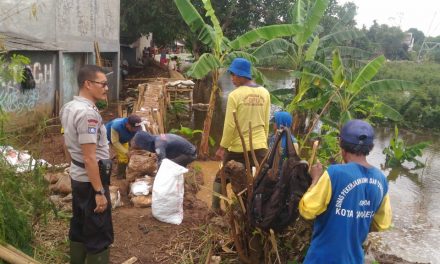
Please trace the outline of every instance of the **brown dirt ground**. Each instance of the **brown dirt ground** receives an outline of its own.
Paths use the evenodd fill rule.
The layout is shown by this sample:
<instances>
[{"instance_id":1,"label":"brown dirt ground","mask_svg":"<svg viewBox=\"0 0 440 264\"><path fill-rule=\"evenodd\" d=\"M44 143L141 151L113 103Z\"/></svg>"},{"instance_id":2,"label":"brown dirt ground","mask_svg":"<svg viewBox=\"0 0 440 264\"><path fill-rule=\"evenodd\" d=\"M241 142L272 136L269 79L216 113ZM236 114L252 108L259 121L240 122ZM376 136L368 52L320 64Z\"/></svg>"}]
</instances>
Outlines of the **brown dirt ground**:
<instances>
[{"instance_id":1,"label":"brown dirt ground","mask_svg":"<svg viewBox=\"0 0 440 264\"><path fill-rule=\"evenodd\" d=\"M132 257L138 258L137 263L182 263L182 254L187 251L198 247L196 235L200 234L200 228L209 223L212 215L206 203L196 198L197 189L193 185L185 185L184 218L181 225L174 225L161 222L152 217L151 208L136 208L131 205L126 194L122 194L124 206L117 208L113 211L113 221L115 236L115 241L111 248L111 263L121 263ZM40 146L39 156L52 164L58 164L65 163L65 156L62 146L63 140L59 130L59 123L55 120L52 125L48 128ZM54 223L60 226L58 234L50 234L45 240L45 236L40 236L40 243L48 243L55 244L66 239L68 230L63 230L68 227L67 220L60 224L60 219L55 219ZM157 67L147 67L143 69L133 69L131 78L149 77L168 77L165 71ZM409 263L395 256L377 252L376 257L380 263ZM203 164L197 163L196 168L191 170L196 172L196 182L203 185L203 178L201 173L207 169L211 174L212 168L203 168ZM116 108L111 106L101 114L106 121L114 117L116 113ZM112 178L113 184L123 189L129 188L126 182ZM125 83L124 88L130 87L134 84ZM47 233L43 228L40 233ZM213 167L212 163L207 167Z\"/></svg>"}]
</instances>

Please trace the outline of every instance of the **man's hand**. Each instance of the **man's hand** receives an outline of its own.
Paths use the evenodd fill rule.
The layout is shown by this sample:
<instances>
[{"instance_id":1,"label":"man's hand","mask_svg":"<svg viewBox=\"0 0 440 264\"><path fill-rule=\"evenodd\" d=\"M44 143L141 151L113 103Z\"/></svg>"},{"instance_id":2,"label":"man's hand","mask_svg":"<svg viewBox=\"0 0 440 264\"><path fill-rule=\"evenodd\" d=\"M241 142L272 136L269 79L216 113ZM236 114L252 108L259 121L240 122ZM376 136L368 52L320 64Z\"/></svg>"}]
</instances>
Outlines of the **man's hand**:
<instances>
[{"instance_id":1,"label":"man's hand","mask_svg":"<svg viewBox=\"0 0 440 264\"><path fill-rule=\"evenodd\" d=\"M224 153L225 151L223 147L219 147L217 151L216 152L216 159L219 160L223 160L224 156Z\"/></svg>"},{"instance_id":2,"label":"man's hand","mask_svg":"<svg viewBox=\"0 0 440 264\"><path fill-rule=\"evenodd\" d=\"M322 165L318 159L316 163L311 168L310 174L312 179L312 185L316 184L323 173L323 169Z\"/></svg>"},{"instance_id":3,"label":"man's hand","mask_svg":"<svg viewBox=\"0 0 440 264\"><path fill-rule=\"evenodd\" d=\"M100 213L104 212L107 208L108 203L106 198L105 195L100 194L96 194L95 197L96 204L96 208L94 210L95 213Z\"/></svg>"}]
</instances>

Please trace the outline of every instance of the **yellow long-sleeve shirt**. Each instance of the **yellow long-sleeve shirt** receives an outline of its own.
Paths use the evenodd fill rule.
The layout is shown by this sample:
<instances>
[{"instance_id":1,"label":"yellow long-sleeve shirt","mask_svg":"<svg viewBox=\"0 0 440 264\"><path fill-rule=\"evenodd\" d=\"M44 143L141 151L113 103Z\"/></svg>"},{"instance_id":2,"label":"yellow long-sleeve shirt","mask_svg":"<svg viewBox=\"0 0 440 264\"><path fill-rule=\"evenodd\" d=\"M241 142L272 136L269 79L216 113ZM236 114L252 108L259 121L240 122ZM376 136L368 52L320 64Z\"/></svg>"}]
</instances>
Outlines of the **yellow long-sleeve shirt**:
<instances>
[{"instance_id":1,"label":"yellow long-sleeve shirt","mask_svg":"<svg viewBox=\"0 0 440 264\"><path fill-rule=\"evenodd\" d=\"M233 112L236 111L239 125L244 137L247 150L250 151L249 140L249 121L252 125L252 141L254 149L267 149L267 141L269 129L270 101L270 93L263 87L240 86L230 93L228 98L223 133L220 146L233 152L243 152L243 148L240 139L239 135L234 122Z\"/></svg>"}]
</instances>

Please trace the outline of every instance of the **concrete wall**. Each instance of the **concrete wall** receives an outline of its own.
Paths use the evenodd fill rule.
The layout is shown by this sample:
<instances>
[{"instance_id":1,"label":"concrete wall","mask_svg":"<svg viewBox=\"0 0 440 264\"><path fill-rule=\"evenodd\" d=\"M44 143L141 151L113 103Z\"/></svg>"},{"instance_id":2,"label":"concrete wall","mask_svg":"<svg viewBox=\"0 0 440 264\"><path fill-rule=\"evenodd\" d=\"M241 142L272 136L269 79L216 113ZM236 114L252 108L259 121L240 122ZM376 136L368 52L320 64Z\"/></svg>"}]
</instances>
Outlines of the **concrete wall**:
<instances>
[{"instance_id":1,"label":"concrete wall","mask_svg":"<svg viewBox=\"0 0 440 264\"><path fill-rule=\"evenodd\" d=\"M23 93L18 84L0 82L0 106L13 117L10 122L40 115L49 116L57 114L58 108L78 94L78 88L76 78L78 69L85 64L95 64L94 41L98 41L100 50L106 59L110 59L112 66L105 70L112 71L108 76L110 86L109 99L113 101L118 99L119 89L119 38L120 0L114 0L9 0L0 0L0 33L11 33L24 37L22 38L38 39L57 48L59 51L42 50L38 45L30 45L27 50L21 45L19 50L11 50L11 52L22 54L30 58L34 76L37 82L37 89ZM59 105L55 105L56 99L56 93L59 97Z\"/></svg>"},{"instance_id":2,"label":"concrete wall","mask_svg":"<svg viewBox=\"0 0 440 264\"><path fill-rule=\"evenodd\" d=\"M36 118L43 116L49 117L53 114L55 99L55 93L58 86L58 81L57 70L58 66L57 61L57 52L32 52L21 52L21 54L27 56L31 61L30 66L32 70L36 85L35 89L22 91L20 84L11 81L7 82L0 82L0 104L3 110L9 114L10 118L8 122L8 127L13 126L19 126L34 123Z\"/></svg>"},{"instance_id":3,"label":"concrete wall","mask_svg":"<svg viewBox=\"0 0 440 264\"><path fill-rule=\"evenodd\" d=\"M44 40L49 43L55 44L68 52L94 52L93 42L98 41L101 52L119 52L119 46L120 0L114 0L24 0L20 1L12 0L2 0L0 3L0 31L5 32L12 32L33 37ZM34 7L35 11L35 18L31 11Z\"/></svg>"}]
</instances>

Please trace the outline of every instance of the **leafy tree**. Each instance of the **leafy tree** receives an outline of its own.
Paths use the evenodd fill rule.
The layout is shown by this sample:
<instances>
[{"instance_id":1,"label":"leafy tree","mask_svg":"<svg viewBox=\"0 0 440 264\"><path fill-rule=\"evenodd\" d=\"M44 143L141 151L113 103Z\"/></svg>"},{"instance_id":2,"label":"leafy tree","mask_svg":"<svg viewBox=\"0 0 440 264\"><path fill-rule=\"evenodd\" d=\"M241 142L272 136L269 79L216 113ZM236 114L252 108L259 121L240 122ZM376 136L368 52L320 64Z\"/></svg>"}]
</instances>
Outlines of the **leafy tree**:
<instances>
[{"instance_id":1,"label":"leafy tree","mask_svg":"<svg viewBox=\"0 0 440 264\"><path fill-rule=\"evenodd\" d=\"M127 42L131 42L137 39L142 34L153 33L155 43L160 46L172 43L177 39L182 38L192 34L188 30L176 7L172 1L152 0L139 0L135 1L129 0L121 0L121 20L120 24L121 30L121 39Z\"/></svg>"},{"instance_id":2,"label":"leafy tree","mask_svg":"<svg viewBox=\"0 0 440 264\"><path fill-rule=\"evenodd\" d=\"M411 28L406 32L412 33L412 37L414 38L414 50L418 51L419 50L421 45L425 38L425 36L423 32L415 28Z\"/></svg>"},{"instance_id":3,"label":"leafy tree","mask_svg":"<svg viewBox=\"0 0 440 264\"><path fill-rule=\"evenodd\" d=\"M173 1L151 0L121 0L121 40L128 42L136 40L141 34L153 33L154 41L159 45L165 45L171 43L176 39L184 39L187 43L190 50L197 54L201 48L199 43L197 37L192 34L181 17ZM255 28L267 25L281 23L288 20L289 12L294 2L287 0L245 0L241 1L233 0L217 0L211 3L221 25L224 35L231 39L243 34L248 31ZM203 12L203 5L201 1L193 1L193 5L199 13Z\"/></svg>"},{"instance_id":4,"label":"leafy tree","mask_svg":"<svg viewBox=\"0 0 440 264\"><path fill-rule=\"evenodd\" d=\"M206 16L209 17L211 24L206 23L189 0L174 0L174 1L184 20L193 32L197 34L200 41L210 48L210 52L202 54L198 60L192 65L187 74L197 79L203 78L211 72L212 78L212 84L208 110L204 123L203 132L199 150L199 157L205 158L208 153L208 144L211 125L218 89L218 82L220 74L220 69L226 67L235 57L244 57L255 63L257 59L253 56L245 52L234 50L249 46L253 43L262 39L268 39L281 36L291 35L294 29L289 25L276 25L259 28L249 32L239 37L233 41L229 41L224 35L223 30L212 6L210 0L203 0L204 8L206 11ZM257 76L256 81L261 83L262 77L257 69L253 67L254 76Z\"/></svg>"},{"instance_id":5,"label":"leafy tree","mask_svg":"<svg viewBox=\"0 0 440 264\"><path fill-rule=\"evenodd\" d=\"M440 64L432 62L389 62L383 68L377 76L378 79L400 79L417 83L417 86L410 90L403 93L398 91L388 90L381 91L369 94L378 97L398 111L404 117L404 121L403 125L410 128L421 128L440 129L440 74Z\"/></svg>"},{"instance_id":6,"label":"leafy tree","mask_svg":"<svg viewBox=\"0 0 440 264\"><path fill-rule=\"evenodd\" d=\"M360 32L352 29L349 25L344 26L352 21L354 9L349 9L352 11L343 12L344 17L334 23L327 34L320 35L319 32L323 29L319 25L329 7L329 0L310 1L306 0L299 0L295 4L291 12L292 16L291 26L295 29L295 33L291 37L291 41L279 38L271 40L263 44L255 50L252 54L260 59L272 58L274 56L286 58L289 62L289 68L297 71L295 86L295 97L287 107L289 111L296 110L295 118L294 133L298 134L303 127L305 122L305 114L295 107L303 98L312 87L312 78L307 75L298 75L298 72L307 72L308 70L304 65L311 61L325 61L329 56L334 48L337 47L342 51L344 55L363 54L359 49L354 49L346 46L345 44L353 39L361 36ZM327 20L332 20L333 18L327 16Z\"/></svg>"},{"instance_id":7,"label":"leafy tree","mask_svg":"<svg viewBox=\"0 0 440 264\"><path fill-rule=\"evenodd\" d=\"M385 62L385 57L382 55L370 61L362 68L358 72L353 72L345 66L337 49L333 54L333 59L331 65L327 66L319 62L311 61L307 63L308 72L301 72L302 76L307 76L311 79L311 83L319 88L319 92L316 97L304 100L295 107L319 111L321 113L314 119L317 120L321 118L337 129L341 128L343 124L349 120L359 116L368 119L375 117L386 117L395 121L401 121L402 118L398 111L374 98L363 98L362 95L367 91L374 91L394 89L405 89L412 88L414 84L398 80L378 80L372 81Z\"/></svg>"}]
</instances>

